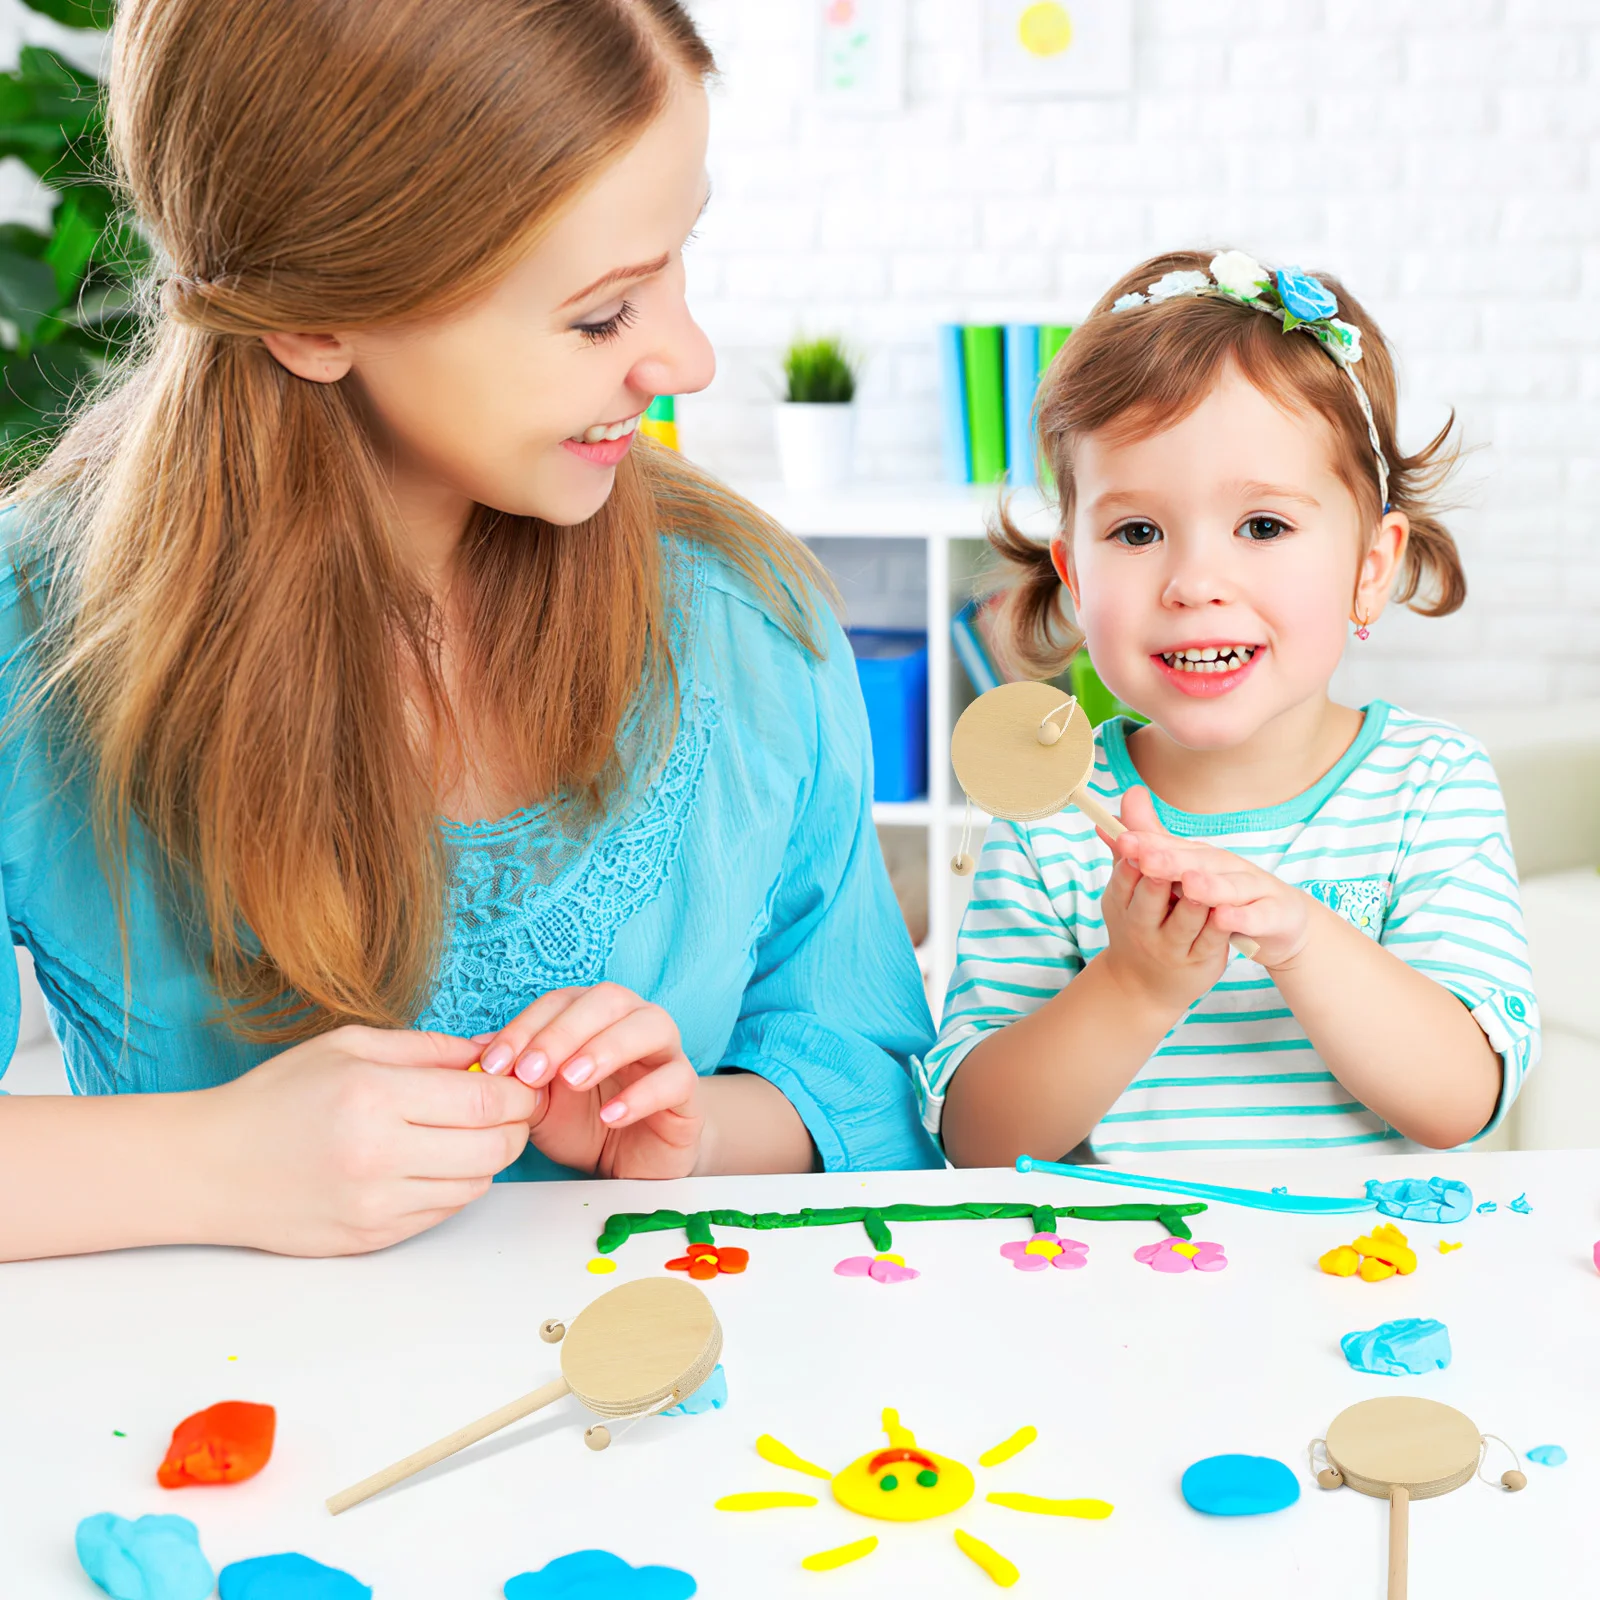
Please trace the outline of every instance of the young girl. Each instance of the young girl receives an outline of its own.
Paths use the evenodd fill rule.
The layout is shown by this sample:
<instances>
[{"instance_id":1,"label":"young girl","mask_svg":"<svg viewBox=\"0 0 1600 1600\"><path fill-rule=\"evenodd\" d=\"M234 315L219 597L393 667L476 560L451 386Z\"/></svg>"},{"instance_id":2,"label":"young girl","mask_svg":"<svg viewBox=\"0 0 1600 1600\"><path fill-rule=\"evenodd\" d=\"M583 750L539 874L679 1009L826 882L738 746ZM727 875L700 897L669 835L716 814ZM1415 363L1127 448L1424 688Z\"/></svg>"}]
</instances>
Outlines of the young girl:
<instances>
[{"instance_id":1,"label":"young girl","mask_svg":"<svg viewBox=\"0 0 1600 1600\"><path fill-rule=\"evenodd\" d=\"M676 0L131 0L119 7L109 120L132 201L162 256L160 304L146 350L78 422L0 522L0 890L13 939L30 947L77 1096L0 1098L0 1257L197 1240L312 1254L375 1248L431 1225L484 1192L492 1177L629 1176L930 1165L906 1061L933 1036L918 972L875 842L867 734L853 662L800 546L679 458L636 443L634 427L654 396L703 388L714 362L685 305L682 249L705 202L708 52ZM0 983L0 1065L16 1036L17 984L11 967Z\"/></svg>"},{"instance_id":2,"label":"young girl","mask_svg":"<svg viewBox=\"0 0 1600 1600\"><path fill-rule=\"evenodd\" d=\"M1414 456L1397 446L1394 368L1380 330L1338 284L1289 269L1272 275L1239 251L1163 255L1133 270L1103 298L1049 373L1039 404L1040 441L1060 489L1060 530L1047 548L1028 541L1004 518L994 542L1022 573L1007 604L1020 655L1044 677L1060 669L1078 643L1062 614L1063 591L1102 679L1149 723L1114 720L1098 729L1091 790L1120 808L1128 832L1109 845L1075 809L1034 824L994 824L980 860L940 1037L921 1077L926 1119L957 1164L1008 1164L1021 1152L1055 1158L1088 1140L1095 1157L1120 1162L1158 1151L1243 1152L1459 1145L1502 1119L1538 1054L1538 1024L1501 795L1483 750L1457 729L1377 701L1356 712L1327 694L1351 621L1363 640L1392 596L1430 617L1456 610L1466 592L1456 547L1429 503L1448 468L1447 429ZM1230 952L1231 933L1256 944L1253 960Z\"/></svg>"}]
</instances>

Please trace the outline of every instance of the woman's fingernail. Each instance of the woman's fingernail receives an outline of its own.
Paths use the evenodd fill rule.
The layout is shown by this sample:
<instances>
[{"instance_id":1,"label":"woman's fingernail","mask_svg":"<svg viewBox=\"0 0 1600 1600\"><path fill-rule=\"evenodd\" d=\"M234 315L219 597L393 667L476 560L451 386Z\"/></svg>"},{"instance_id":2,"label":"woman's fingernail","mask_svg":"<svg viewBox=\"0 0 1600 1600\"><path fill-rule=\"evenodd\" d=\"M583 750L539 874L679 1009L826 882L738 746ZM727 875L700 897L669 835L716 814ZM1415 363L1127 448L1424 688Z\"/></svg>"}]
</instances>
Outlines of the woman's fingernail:
<instances>
[{"instance_id":1,"label":"woman's fingernail","mask_svg":"<svg viewBox=\"0 0 1600 1600\"><path fill-rule=\"evenodd\" d=\"M517 1060L515 1067L515 1075L526 1084L536 1085L547 1066L547 1059L542 1052L533 1050L527 1052Z\"/></svg>"},{"instance_id":2,"label":"woman's fingernail","mask_svg":"<svg viewBox=\"0 0 1600 1600\"><path fill-rule=\"evenodd\" d=\"M622 1118L626 1113L626 1106L620 1101L614 1101L601 1109L599 1116L601 1121L608 1124L614 1123Z\"/></svg>"},{"instance_id":3,"label":"woman's fingernail","mask_svg":"<svg viewBox=\"0 0 1600 1600\"><path fill-rule=\"evenodd\" d=\"M578 1087L587 1081L594 1069L594 1064L588 1057L580 1056L570 1061L562 1072L563 1079L572 1087Z\"/></svg>"},{"instance_id":4,"label":"woman's fingernail","mask_svg":"<svg viewBox=\"0 0 1600 1600\"><path fill-rule=\"evenodd\" d=\"M482 1056L480 1064L486 1073L498 1075L504 1073L514 1057L510 1046L502 1041L491 1046Z\"/></svg>"}]
</instances>

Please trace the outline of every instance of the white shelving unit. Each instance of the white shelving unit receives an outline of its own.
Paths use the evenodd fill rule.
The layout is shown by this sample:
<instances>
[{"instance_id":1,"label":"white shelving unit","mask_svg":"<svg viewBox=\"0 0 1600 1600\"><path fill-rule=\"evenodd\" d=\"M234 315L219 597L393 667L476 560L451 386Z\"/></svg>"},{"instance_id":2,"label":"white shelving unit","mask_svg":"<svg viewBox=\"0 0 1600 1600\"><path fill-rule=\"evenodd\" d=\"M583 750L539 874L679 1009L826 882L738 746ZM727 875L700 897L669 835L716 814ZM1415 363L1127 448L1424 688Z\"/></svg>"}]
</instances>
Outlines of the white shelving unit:
<instances>
[{"instance_id":1,"label":"white shelving unit","mask_svg":"<svg viewBox=\"0 0 1600 1600\"><path fill-rule=\"evenodd\" d=\"M796 535L817 546L825 565L835 541L921 541L925 590L923 614L929 645L928 794L920 800L875 803L874 816L880 827L922 829L926 836L928 934L918 952L936 1019L954 962L955 938L971 879L958 879L949 870L965 805L949 760L951 729L973 692L951 649L950 619L972 597L974 580L983 569L986 529L997 507L999 490L991 486L857 484L825 492L800 494L771 484L740 485L740 491ZM1035 491L1018 491L1013 497L1012 512L1025 530L1046 539L1054 529L1053 512ZM988 819L975 811L974 834Z\"/></svg>"}]
</instances>

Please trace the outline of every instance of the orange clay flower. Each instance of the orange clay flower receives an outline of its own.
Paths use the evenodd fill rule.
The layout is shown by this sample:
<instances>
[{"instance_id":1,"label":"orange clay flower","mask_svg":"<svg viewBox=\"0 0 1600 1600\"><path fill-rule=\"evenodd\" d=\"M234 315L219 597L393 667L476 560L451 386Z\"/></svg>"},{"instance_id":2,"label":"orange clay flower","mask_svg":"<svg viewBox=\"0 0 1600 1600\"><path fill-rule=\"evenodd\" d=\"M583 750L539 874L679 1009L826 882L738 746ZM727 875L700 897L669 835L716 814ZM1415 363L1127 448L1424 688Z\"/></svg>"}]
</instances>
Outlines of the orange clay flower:
<instances>
[{"instance_id":1,"label":"orange clay flower","mask_svg":"<svg viewBox=\"0 0 1600 1600\"><path fill-rule=\"evenodd\" d=\"M721 1274L737 1274L746 1270L750 1252L740 1247L720 1247L703 1243L691 1243L684 1256L668 1261L665 1265L668 1270L685 1271L692 1279L709 1280Z\"/></svg>"}]
</instances>

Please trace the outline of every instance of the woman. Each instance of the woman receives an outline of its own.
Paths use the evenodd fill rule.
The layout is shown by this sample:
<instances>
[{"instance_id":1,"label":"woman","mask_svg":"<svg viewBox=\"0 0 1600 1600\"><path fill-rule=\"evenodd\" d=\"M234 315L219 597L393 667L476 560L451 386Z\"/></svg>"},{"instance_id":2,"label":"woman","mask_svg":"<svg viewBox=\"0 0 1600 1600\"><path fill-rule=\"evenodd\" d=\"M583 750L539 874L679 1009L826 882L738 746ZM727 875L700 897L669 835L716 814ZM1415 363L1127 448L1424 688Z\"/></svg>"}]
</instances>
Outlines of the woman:
<instances>
[{"instance_id":1,"label":"woman","mask_svg":"<svg viewBox=\"0 0 1600 1600\"><path fill-rule=\"evenodd\" d=\"M681 250L704 203L707 50L675 0L385 0L132 0L119 15L111 89L112 140L136 210L169 264L148 349L77 422L5 516L5 733L0 865L13 938L30 946L79 1097L0 1100L0 1255L27 1256L167 1241L214 1241L306 1254L373 1249L432 1225L482 1193L492 1178L932 1165L905 1067L932 1027L871 829L869 756L852 661L805 553L749 506L632 432L653 395L703 388L714 362L684 303ZM15 1036L16 980L6 976L0 1018Z\"/></svg>"}]
</instances>

